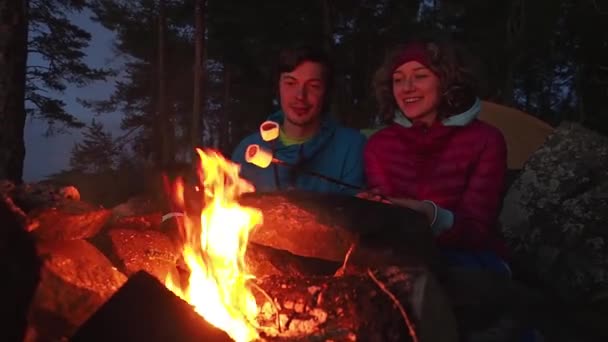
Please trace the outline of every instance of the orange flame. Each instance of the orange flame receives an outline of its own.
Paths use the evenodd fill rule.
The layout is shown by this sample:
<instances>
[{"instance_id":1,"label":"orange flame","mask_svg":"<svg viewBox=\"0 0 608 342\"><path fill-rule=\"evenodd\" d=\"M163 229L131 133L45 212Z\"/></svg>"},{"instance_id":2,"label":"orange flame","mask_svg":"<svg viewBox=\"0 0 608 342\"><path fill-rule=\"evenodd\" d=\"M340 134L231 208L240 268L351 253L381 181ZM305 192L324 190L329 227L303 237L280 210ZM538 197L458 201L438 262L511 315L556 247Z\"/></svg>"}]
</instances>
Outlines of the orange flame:
<instances>
[{"instance_id":1,"label":"orange flame","mask_svg":"<svg viewBox=\"0 0 608 342\"><path fill-rule=\"evenodd\" d=\"M202 211L193 215L188 212L181 228L184 240L183 258L190 271L189 282L182 288L179 281L168 276L165 281L167 288L192 305L196 311L210 323L226 332L237 342L247 342L258 338L258 334L255 319L258 313L258 308L254 296L245 283L254 276L248 274L244 260L249 234L252 229L262 223L262 213L257 209L239 206L237 199L242 193L254 191L253 186L239 177L240 166L225 159L217 152L197 149L200 160L198 176L203 187L201 195L203 203ZM180 179L175 185L173 196L180 206L184 208L184 184Z\"/></svg>"}]
</instances>

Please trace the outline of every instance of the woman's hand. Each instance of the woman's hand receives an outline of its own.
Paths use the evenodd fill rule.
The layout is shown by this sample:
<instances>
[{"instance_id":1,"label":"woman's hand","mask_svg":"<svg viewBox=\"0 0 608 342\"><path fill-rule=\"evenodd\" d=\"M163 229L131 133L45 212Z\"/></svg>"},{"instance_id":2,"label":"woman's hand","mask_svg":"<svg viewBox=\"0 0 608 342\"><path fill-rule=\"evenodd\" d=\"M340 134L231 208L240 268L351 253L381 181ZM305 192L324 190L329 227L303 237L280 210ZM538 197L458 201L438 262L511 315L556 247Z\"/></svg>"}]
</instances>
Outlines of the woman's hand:
<instances>
[{"instance_id":1,"label":"woman's hand","mask_svg":"<svg viewBox=\"0 0 608 342\"><path fill-rule=\"evenodd\" d=\"M382 195L379 189L370 189L370 190L362 192L356 194L356 197L363 199L385 203L389 204L391 203L386 197Z\"/></svg>"},{"instance_id":2,"label":"woman's hand","mask_svg":"<svg viewBox=\"0 0 608 342\"><path fill-rule=\"evenodd\" d=\"M430 225L434 222L436 208L431 202L427 201L421 201L408 198L390 198L390 202L396 205L408 208L418 212L426 216Z\"/></svg>"}]
</instances>

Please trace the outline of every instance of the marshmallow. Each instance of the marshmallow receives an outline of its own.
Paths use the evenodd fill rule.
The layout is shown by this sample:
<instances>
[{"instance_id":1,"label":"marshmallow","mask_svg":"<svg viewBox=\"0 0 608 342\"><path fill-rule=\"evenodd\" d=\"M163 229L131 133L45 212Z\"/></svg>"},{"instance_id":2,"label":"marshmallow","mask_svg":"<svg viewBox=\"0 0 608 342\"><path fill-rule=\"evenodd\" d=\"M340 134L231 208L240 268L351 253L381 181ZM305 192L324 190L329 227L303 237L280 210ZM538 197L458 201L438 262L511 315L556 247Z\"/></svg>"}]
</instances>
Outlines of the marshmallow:
<instances>
[{"instance_id":1,"label":"marshmallow","mask_svg":"<svg viewBox=\"0 0 608 342\"><path fill-rule=\"evenodd\" d=\"M273 159L272 155L269 151L262 149L259 145L255 144L250 144L247 148L245 152L245 160L250 163L255 165L261 168L267 168L271 163Z\"/></svg>"},{"instance_id":2,"label":"marshmallow","mask_svg":"<svg viewBox=\"0 0 608 342\"><path fill-rule=\"evenodd\" d=\"M279 124L276 122L268 120L268 121L263 122L260 126L260 133L264 141L271 141L279 137Z\"/></svg>"}]
</instances>

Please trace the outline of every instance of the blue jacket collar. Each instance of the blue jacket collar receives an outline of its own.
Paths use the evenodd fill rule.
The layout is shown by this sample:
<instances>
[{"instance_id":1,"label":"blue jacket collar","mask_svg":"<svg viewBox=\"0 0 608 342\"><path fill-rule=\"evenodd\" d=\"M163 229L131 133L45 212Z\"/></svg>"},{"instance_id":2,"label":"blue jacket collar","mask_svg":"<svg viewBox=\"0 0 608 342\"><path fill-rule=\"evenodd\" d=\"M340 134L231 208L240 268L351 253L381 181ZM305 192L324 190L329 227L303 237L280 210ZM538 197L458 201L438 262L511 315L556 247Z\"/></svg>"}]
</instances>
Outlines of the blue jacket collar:
<instances>
[{"instance_id":1,"label":"blue jacket collar","mask_svg":"<svg viewBox=\"0 0 608 342\"><path fill-rule=\"evenodd\" d=\"M278 138L275 142L275 149L276 153L286 153L292 157L291 152L302 149L303 157L307 159L312 157L324 147L327 142L331 139L338 125L336 121L331 116L326 113L321 113L321 124L318 132L310 139L301 145L297 145L287 146L283 145ZM284 114L282 110L278 110L269 116L268 120L274 121L282 125L284 120Z\"/></svg>"}]
</instances>

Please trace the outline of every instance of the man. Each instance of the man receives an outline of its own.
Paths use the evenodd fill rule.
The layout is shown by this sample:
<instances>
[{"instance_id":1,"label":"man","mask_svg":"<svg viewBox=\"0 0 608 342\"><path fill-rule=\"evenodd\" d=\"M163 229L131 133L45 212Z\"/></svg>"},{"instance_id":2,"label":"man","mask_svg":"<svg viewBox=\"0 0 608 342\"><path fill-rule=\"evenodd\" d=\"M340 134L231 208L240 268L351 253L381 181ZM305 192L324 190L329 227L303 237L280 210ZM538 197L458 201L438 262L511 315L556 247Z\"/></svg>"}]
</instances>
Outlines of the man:
<instances>
[{"instance_id":1,"label":"man","mask_svg":"<svg viewBox=\"0 0 608 342\"><path fill-rule=\"evenodd\" d=\"M332 70L328 57L321 51L307 46L283 50L279 57L278 84L280 103L280 110L270 115L268 119L279 124L279 135L274 139L266 141L259 132L249 135L241 141L234 151L232 159L242 166L241 176L254 184L258 192L293 189L309 191L355 194L357 190L310 174L315 172L355 186L363 186L364 180L362 153L366 138L356 130L341 126L331 118L328 112ZM245 154L247 147L256 144L272 153L275 158L290 165L281 165L274 163L265 168L259 167L246 161Z\"/></svg>"}]
</instances>

